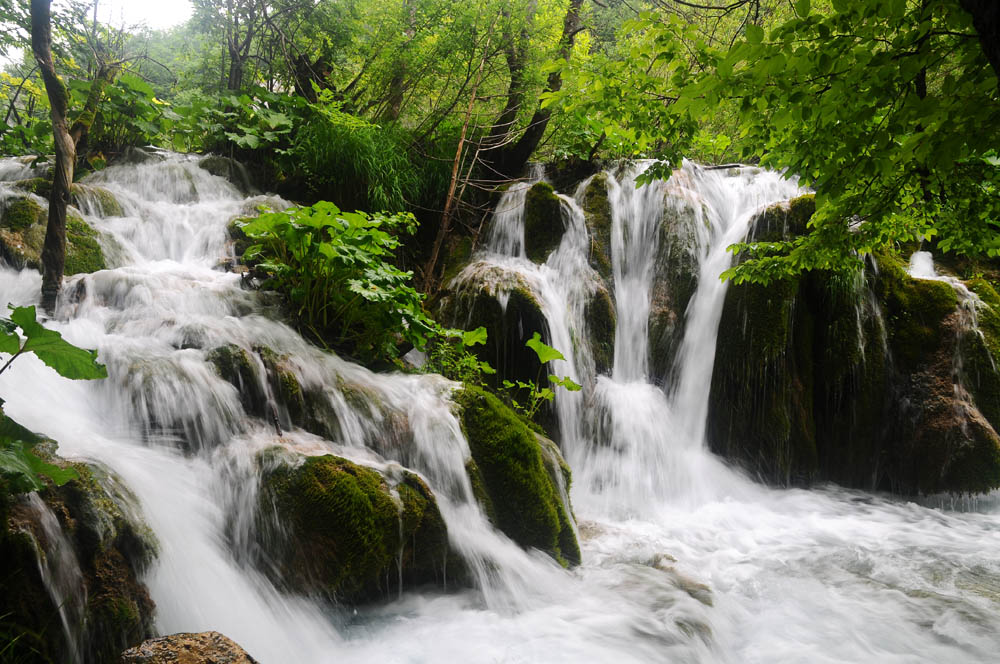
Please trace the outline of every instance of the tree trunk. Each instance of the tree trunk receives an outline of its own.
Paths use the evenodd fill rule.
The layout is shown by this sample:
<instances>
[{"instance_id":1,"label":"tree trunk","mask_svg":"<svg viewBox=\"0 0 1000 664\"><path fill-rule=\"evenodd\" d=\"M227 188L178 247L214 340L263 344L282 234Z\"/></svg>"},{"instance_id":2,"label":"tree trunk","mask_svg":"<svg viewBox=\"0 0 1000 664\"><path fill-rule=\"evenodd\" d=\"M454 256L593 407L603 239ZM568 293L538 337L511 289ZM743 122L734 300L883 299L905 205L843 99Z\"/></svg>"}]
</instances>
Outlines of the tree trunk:
<instances>
[{"instance_id":1,"label":"tree trunk","mask_svg":"<svg viewBox=\"0 0 1000 664\"><path fill-rule=\"evenodd\" d=\"M995 0L960 0L961 6L972 15L974 26L978 34L982 49L993 69L998 79L998 90L1000 90L1000 3Z\"/></svg>"},{"instance_id":2,"label":"tree trunk","mask_svg":"<svg viewBox=\"0 0 1000 664\"><path fill-rule=\"evenodd\" d=\"M66 215L76 158L76 144L67 126L68 98L66 88L55 72L51 51L51 39L50 0L30 0L32 49L42 75L50 103L55 151L54 175L50 198L47 228L41 256L42 264L42 308L50 314L54 311L64 272L66 237Z\"/></svg>"},{"instance_id":3,"label":"tree trunk","mask_svg":"<svg viewBox=\"0 0 1000 664\"><path fill-rule=\"evenodd\" d=\"M551 113L549 109L538 106L535 111L525 131L518 141L489 150L483 160L487 170L486 179L508 180L516 178L522 171L544 134ZM570 0L565 17L559 52L562 59L568 60L577 34L580 30L580 10L583 0ZM562 87L561 73L556 71L549 74L545 92L556 92ZM523 76L522 72L511 71L512 80ZM508 118L502 115L501 122L507 122ZM505 129L495 126L493 131Z\"/></svg>"},{"instance_id":4,"label":"tree trunk","mask_svg":"<svg viewBox=\"0 0 1000 664\"><path fill-rule=\"evenodd\" d=\"M50 104L55 152L54 176L50 197L46 234L41 255L42 267L42 292L41 305L50 316L54 311L64 272L66 247L66 218L74 172L78 144L85 138L96 117L104 92L117 70L117 66L99 62L96 77L93 81L84 107L71 129L67 125L68 101L67 90L55 71L51 50L51 33L50 0L30 0L32 49L43 78Z\"/></svg>"}]
</instances>

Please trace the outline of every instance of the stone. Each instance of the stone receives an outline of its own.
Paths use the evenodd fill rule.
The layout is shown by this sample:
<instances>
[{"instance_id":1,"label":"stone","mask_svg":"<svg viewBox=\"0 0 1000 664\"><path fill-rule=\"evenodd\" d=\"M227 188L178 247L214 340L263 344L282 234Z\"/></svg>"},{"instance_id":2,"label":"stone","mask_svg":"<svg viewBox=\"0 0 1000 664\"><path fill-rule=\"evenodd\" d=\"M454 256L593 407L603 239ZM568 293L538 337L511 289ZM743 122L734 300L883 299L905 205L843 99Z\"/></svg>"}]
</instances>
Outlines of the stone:
<instances>
[{"instance_id":1,"label":"stone","mask_svg":"<svg viewBox=\"0 0 1000 664\"><path fill-rule=\"evenodd\" d=\"M199 633L181 633L153 638L123 652L119 660L120 664L257 664L257 661L232 640L218 632L211 631Z\"/></svg>"}]
</instances>

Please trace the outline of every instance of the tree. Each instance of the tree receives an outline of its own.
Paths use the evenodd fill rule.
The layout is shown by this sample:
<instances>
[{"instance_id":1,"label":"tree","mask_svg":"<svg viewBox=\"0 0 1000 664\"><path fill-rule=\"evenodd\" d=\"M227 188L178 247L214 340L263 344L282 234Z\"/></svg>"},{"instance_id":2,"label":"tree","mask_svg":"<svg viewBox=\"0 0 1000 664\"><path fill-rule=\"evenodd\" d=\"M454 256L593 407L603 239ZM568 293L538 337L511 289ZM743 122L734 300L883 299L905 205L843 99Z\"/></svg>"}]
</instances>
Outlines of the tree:
<instances>
[{"instance_id":1,"label":"tree","mask_svg":"<svg viewBox=\"0 0 1000 664\"><path fill-rule=\"evenodd\" d=\"M68 121L69 94L66 87L57 73L52 55L51 0L31 0L30 10L32 50L42 76L50 104L55 156L54 173L49 205L47 228L42 253L42 306L48 313L54 311L64 272L66 245L66 216L74 174L77 145L84 137L93 123L105 88L113 77L118 65L107 63L97 57L98 68L84 107L70 127Z\"/></svg>"}]
</instances>

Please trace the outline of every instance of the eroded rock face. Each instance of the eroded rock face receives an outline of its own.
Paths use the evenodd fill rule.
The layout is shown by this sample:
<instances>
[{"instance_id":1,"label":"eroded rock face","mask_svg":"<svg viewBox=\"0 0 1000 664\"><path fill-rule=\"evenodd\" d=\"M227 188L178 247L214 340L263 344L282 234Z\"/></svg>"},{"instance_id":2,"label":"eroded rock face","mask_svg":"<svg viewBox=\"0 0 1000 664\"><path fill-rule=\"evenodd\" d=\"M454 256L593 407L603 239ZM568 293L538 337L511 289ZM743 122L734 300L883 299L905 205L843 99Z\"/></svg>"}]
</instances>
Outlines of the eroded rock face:
<instances>
[{"instance_id":1,"label":"eroded rock face","mask_svg":"<svg viewBox=\"0 0 1000 664\"><path fill-rule=\"evenodd\" d=\"M278 574L277 582L297 592L320 593L348 604L383 599L399 591L400 579L404 588L443 583L449 556L447 529L432 492L418 476L400 469L391 477L336 456L297 457L277 448L261 456L263 476L260 494L258 528L261 546L268 558L262 568ZM449 578L458 570L450 569Z\"/></svg>"},{"instance_id":2,"label":"eroded rock face","mask_svg":"<svg viewBox=\"0 0 1000 664\"><path fill-rule=\"evenodd\" d=\"M562 217L562 204L551 185L545 182L538 182L529 189L526 196L524 214L525 251L529 259L540 264L545 262L549 255L559 246L564 230L564 223Z\"/></svg>"},{"instance_id":3,"label":"eroded rock face","mask_svg":"<svg viewBox=\"0 0 1000 664\"><path fill-rule=\"evenodd\" d=\"M128 649L120 655L120 664L255 664L258 662L232 640L217 632L211 631L199 633L181 633L150 639L135 647Z\"/></svg>"}]
</instances>

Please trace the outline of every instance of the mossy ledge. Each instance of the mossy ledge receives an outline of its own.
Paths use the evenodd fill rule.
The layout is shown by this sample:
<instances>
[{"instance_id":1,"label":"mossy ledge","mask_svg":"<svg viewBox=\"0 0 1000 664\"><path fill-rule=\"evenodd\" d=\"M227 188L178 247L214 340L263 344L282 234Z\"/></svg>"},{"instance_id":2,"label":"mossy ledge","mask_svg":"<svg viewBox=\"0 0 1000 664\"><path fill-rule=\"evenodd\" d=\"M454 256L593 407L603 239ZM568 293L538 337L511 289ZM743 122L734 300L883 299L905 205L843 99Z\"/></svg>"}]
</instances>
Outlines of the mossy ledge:
<instances>
[{"instance_id":1,"label":"mossy ledge","mask_svg":"<svg viewBox=\"0 0 1000 664\"><path fill-rule=\"evenodd\" d=\"M262 569L278 573L277 581L297 592L319 593L351 605L386 598L399 591L400 575L404 589L424 584L443 585L447 565L459 566L448 545L447 529L431 490L418 476L402 470L393 487L380 472L332 455L296 457L279 448L265 451L260 458L263 473L259 502L258 530L262 549L269 556ZM460 570L447 568L449 580Z\"/></svg>"},{"instance_id":2,"label":"mossy ledge","mask_svg":"<svg viewBox=\"0 0 1000 664\"><path fill-rule=\"evenodd\" d=\"M560 474L569 471L564 465L547 462L546 450L535 433L512 411L491 394L477 387L466 386L454 394L454 401L458 405L462 427L468 440L473 460L479 471L482 485L492 504L496 526L521 546L538 549L550 555L563 565L568 567L580 563L580 550L571 522L572 517L563 506L555 474L556 467Z\"/></svg>"},{"instance_id":3,"label":"mossy ledge","mask_svg":"<svg viewBox=\"0 0 1000 664\"><path fill-rule=\"evenodd\" d=\"M545 182L538 182L529 189L526 195L524 211L525 250L529 259L539 264L544 263L550 253L558 247L564 231L564 225L562 219L562 203L551 185Z\"/></svg>"}]
</instances>

